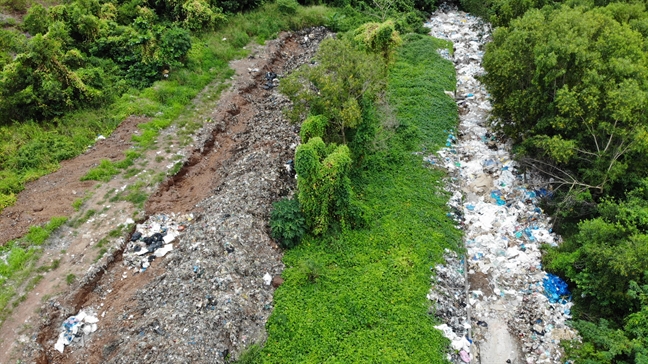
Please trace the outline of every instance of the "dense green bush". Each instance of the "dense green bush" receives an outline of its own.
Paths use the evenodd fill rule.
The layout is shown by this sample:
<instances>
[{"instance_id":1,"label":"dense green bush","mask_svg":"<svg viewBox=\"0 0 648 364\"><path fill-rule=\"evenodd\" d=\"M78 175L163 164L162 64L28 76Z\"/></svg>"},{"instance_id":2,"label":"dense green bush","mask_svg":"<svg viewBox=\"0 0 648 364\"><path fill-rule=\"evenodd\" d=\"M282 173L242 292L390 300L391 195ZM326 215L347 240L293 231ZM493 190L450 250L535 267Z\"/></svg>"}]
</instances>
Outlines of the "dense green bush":
<instances>
[{"instance_id":1,"label":"dense green bush","mask_svg":"<svg viewBox=\"0 0 648 364\"><path fill-rule=\"evenodd\" d=\"M337 146L333 144L326 146L320 137L314 137L297 148L295 156L295 169L298 175L298 194L299 202L306 217L307 224L314 234L320 234L326 232L332 224L339 224L343 227L348 227L353 219L351 212L351 201L353 194L351 188L349 176L351 165L350 149L345 145Z\"/></svg>"},{"instance_id":2,"label":"dense green bush","mask_svg":"<svg viewBox=\"0 0 648 364\"><path fill-rule=\"evenodd\" d=\"M564 8L556 10L531 10L523 18L513 21L510 27L497 29L484 57L484 68L488 73L482 78L493 100L494 126L512 139L518 146L517 152L533 161L535 166L554 177L559 186L564 186L574 191L586 191L596 198L608 193L619 192L633 187L645 172L648 160L642 157L648 149L648 116L644 111L648 105L648 64L645 50L646 40L631 24L630 20L644 20L646 12L627 12L628 17L620 22L613 12L623 9L632 10L636 6L621 4L591 10Z\"/></svg>"},{"instance_id":3,"label":"dense green bush","mask_svg":"<svg viewBox=\"0 0 648 364\"><path fill-rule=\"evenodd\" d=\"M481 17L490 22L495 26L509 26L511 21L522 16L528 11L532 9L541 9L545 7L552 8L559 8L564 5L572 7L581 7L585 9L591 9L604 6L617 4L623 6L630 4L639 6L646 3L642 1L626 0L459 0L463 9L473 14Z\"/></svg>"},{"instance_id":4,"label":"dense green bush","mask_svg":"<svg viewBox=\"0 0 648 364\"><path fill-rule=\"evenodd\" d=\"M298 244L306 231L306 221L301 211L300 205L298 201L294 199L284 199L277 202L273 203L273 209L271 213L270 222L271 234L273 238L278 241L283 248L292 248Z\"/></svg>"},{"instance_id":5,"label":"dense green bush","mask_svg":"<svg viewBox=\"0 0 648 364\"><path fill-rule=\"evenodd\" d=\"M294 101L294 107L287 113L293 121L303 120L307 115L322 115L327 118L328 124L322 139L328 142L347 143L348 129L357 129L363 123L361 106L364 99L370 99L375 98L379 91L384 88L385 76L385 65L377 55L365 52L355 47L351 41L344 39L328 39L322 42L316 57L318 62L316 66L303 66L284 80L280 87L281 91ZM305 83L313 86L304 87Z\"/></svg>"},{"instance_id":6,"label":"dense green bush","mask_svg":"<svg viewBox=\"0 0 648 364\"><path fill-rule=\"evenodd\" d=\"M277 3L279 11L286 14L292 14L296 13L297 8L298 4L296 0L277 0Z\"/></svg>"}]
</instances>

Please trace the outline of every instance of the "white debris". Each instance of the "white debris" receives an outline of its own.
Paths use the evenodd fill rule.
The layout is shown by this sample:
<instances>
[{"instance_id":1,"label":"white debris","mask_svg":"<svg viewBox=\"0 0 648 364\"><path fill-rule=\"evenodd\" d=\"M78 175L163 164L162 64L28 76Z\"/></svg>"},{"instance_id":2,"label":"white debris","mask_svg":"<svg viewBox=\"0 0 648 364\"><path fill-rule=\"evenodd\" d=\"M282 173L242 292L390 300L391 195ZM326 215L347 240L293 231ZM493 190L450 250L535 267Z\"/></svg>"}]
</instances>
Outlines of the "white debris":
<instances>
[{"instance_id":1,"label":"white debris","mask_svg":"<svg viewBox=\"0 0 648 364\"><path fill-rule=\"evenodd\" d=\"M71 316L64 321L61 327L62 331L59 335L58 339L54 346L60 353L63 353L65 346L67 346L78 342L83 343L87 342L89 335L97 330L97 325L98 319L94 313L89 313L83 310L81 310L77 315Z\"/></svg>"},{"instance_id":2,"label":"white debris","mask_svg":"<svg viewBox=\"0 0 648 364\"><path fill-rule=\"evenodd\" d=\"M137 224L135 232L132 234L124 252L123 261L126 266L136 269L137 272L144 272L149 266L154 259L163 257L174 249L172 242L176 241L179 235L185 230L187 225L194 217L190 214L185 215L167 214L160 214L151 216L143 223Z\"/></svg>"},{"instance_id":3,"label":"white debris","mask_svg":"<svg viewBox=\"0 0 648 364\"><path fill-rule=\"evenodd\" d=\"M465 232L466 264L458 257L446 252L447 265L436 267L438 282L427 297L437 303L437 313L447 324L437 326L451 342L454 350L464 354L451 354L453 362L458 363L477 358L482 362L543 362L560 363L562 354L559 341L553 338L552 332L559 328L560 338L574 338L577 334L566 325L572 304L567 296L552 303L544 294L543 280L548 275L542 270L540 244L558 245L562 239L551 231L551 222L539 206L540 199L552 197L549 182L536 175L522 175L510 153L511 146L500 142L490 131L487 124L491 107L488 93L475 77L485 72L480 64L483 54L483 45L490 40L490 25L477 18L460 11L445 8L437 11L426 25L434 37L450 40L454 43L454 60L457 76L457 91L445 93L456 100L460 115L459 130L448 132L447 148L424 159L432 164L444 167L453 178L449 187L453 194L448 204L452 211L451 215ZM503 358L501 348L492 348L505 342L515 343ZM489 322L494 324L505 323L507 330L489 329ZM460 289L465 285L464 270L470 283L470 290Z\"/></svg>"},{"instance_id":4,"label":"white debris","mask_svg":"<svg viewBox=\"0 0 648 364\"><path fill-rule=\"evenodd\" d=\"M270 285L272 281L272 277L269 273L265 273L264 277L263 275L264 284L266 285Z\"/></svg>"}]
</instances>

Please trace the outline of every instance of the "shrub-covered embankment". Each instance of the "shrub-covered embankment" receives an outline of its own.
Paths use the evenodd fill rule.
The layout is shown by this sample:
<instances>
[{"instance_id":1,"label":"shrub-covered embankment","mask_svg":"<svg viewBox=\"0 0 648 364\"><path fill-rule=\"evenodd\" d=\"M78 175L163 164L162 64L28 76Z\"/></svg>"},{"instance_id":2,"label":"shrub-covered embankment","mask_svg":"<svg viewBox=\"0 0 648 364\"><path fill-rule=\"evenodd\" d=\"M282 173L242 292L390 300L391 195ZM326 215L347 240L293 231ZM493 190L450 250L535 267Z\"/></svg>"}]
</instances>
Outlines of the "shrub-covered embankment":
<instances>
[{"instance_id":1,"label":"shrub-covered embankment","mask_svg":"<svg viewBox=\"0 0 648 364\"><path fill-rule=\"evenodd\" d=\"M364 104L361 124L365 123L376 128L371 137L356 131L350 144L352 156L362 155L362 160L355 160L349 173L352 198L363 212L365 224L355 228L333 227L318 235L306 235L299 245L285 253L284 260L287 267L283 274L285 281L275 294L275 309L267 325L269 337L262 352L254 351L261 361L271 363L302 362L398 362L421 363L444 362L446 342L439 331L433 328L435 321L426 298L430 283L430 268L441 261L444 248L456 248L460 241L460 233L446 216L446 196L442 191L443 172L425 167L416 151L438 148L446 140L444 131L456 126L457 114L455 103L442 92L455 89L454 65L438 56L436 49L450 45L427 36L406 35L402 46L390 61L386 81L386 104L379 106L380 100ZM359 134L364 135L365 151L359 154ZM300 171L299 149L295 166ZM313 129L311 119L307 128Z\"/></svg>"}]
</instances>

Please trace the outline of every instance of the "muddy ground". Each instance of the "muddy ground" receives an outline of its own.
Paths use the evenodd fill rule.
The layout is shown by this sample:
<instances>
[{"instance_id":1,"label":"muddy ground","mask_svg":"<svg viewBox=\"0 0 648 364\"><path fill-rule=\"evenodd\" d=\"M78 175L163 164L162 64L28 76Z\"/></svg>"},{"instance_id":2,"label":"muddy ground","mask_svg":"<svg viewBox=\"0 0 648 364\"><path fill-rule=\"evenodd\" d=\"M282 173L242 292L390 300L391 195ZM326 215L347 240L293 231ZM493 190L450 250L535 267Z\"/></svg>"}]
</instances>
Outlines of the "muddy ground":
<instances>
[{"instance_id":1,"label":"muddy ground","mask_svg":"<svg viewBox=\"0 0 648 364\"><path fill-rule=\"evenodd\" d=\"M78 227L66 226L56 233L41 259L41 265L59 257L62 266L48 273L0 328L0 363L14 361L43 363L220 362L236 357L245 347L265 339L264 325L272 310L273 286L264 284L263 275L279 276L283 268L280 250L268 235L267 222L272 202L291 194L296 180L285 170L284 163L293 157L298 140L298 128L283 117L282 109L291 105L274 87L286 73L311 60L321 40L330 35L324 28L314 28L291 34L284 34L264 47L252 45L250 56L230 64L236 72L230 88L215 102L212 96L220 84L209 85L194 102L190 117L205 122L189 146L181 147L179 129L173 126L163 132L158 140L158 149L149 151L143 159L136 162L141 171L130 179L120 175L107 183L79 182L79 178L102 158L119 159L142 118L131 117L110 136L83 155L64 163L58 172L30 184L18 198L18 204L0 215L0 223L3 241L24 233L26 227L58 215L73 215L72 202L83 195L88 197L77 217L92 208L98 213ZM165 257L155 260L144 273L127 265L124 259L125 240L132 231L133 220L144 222L148 215L182 216L187 229L176 242L176 248ZM82 309L93 310L99 317L98 328L82 346L69 345L62 354L54 349L62 321ZM150 196L143 214L130 203L112 197L139 182ZM122 227L122 236L110 238L108 253L98 261L97 243L116 227ZM179 160L185 163L179 173L158 184L156 180ZM64 282L64 277L72 272L80 279L69 288ZM267 79L267 72L277 73L277 80Z\"/></svg>"}]
</instances>

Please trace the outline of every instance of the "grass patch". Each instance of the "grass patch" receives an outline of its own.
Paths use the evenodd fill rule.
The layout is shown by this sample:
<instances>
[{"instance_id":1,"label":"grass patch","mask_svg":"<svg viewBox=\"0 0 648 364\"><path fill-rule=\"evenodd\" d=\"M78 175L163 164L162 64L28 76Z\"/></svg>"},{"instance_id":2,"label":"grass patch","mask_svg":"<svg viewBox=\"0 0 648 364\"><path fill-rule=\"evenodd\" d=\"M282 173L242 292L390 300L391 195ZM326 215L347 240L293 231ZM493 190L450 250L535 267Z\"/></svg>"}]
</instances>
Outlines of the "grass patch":
<instances>
[{"instance_id":1,"label":"grass patch","mask_svg":"<svg viewBox=\"0 0 648 364\"><path fill-rule=\"evenodd\" d=\"M26 236L18 240L11 241L0 248L0 325L17 305L21 302L20 298L14 299L19 288L26 282L25 289L25 293L32 289L43 277L41 274L33 276L34 273L44 273L51 270L57 269L60 265L60 260L55 260L48 266L36 267L36 263L42 252L40 246L53 232L67 221L67 217L55 217L42 227L32 226Z\"/></svg>"},{"instance_id":2,"label":"grass patch","mask_svg":"<svg viewBox=\"0 0 648 364\"><path fill-rule=\"evenodd\" d=\"M69 285L73 284L76 280L76 275L71 273L67 275L65 279L67 284Z\"/></svg>"},{"instance_id":3,"label":"grass patch","mask_svg":"<svg viewBox=\"0 0 648 364\"><path fill-rule=\"evenodd\" d=\"M369 217L369 227L328 236L305 238L299 246L285 253L284 262L287 268L283 273L284 283L275 293L275 309L267 325L269 337L259 358L266 363L311 362L323 363L346 362L391 363L445 363L446 339L433 327L437 320L427 312L430 305L426 297L430 287L431 268L441 261L444 248L457 249L460 245L460 233L446 216L448 196L440 190L444 173L424 167L420 157L411 153L425 148L436 148L444 142L446 134L439 131L456 127L458 118L455 105L442 91L455 88L454 67L438 55L435 49L449 45L429 37L408 35L389 76L388 97L400 126L386 143L386 147L367 157L362 170L356 171L353 182L355 191L364 201Z\"/></svg>"},{"instance_id":4,"label":"grass patch","mask_svg":"<svg viewBox=\"0 0 648 364\"><path fill-rule=\"evenodd\" d=\"M78 218L71 221L70 224L71 227L76 228L87 222L88 220L96 214L96 210L92 209L90 209L86 211L84 215Z\"/></svg>"},{"instance_id":5,"label":"grass patch","mask_svg":"<svg viewBox=\"0 0 648 364\"><path fill-rule=\"evenodd\" d=\"M171 176L173 176L177 174L182 168L184 164L183 162L179 161L175 163L171 169L169 169L168 175Z\"/></svg>"}]
</instances>

